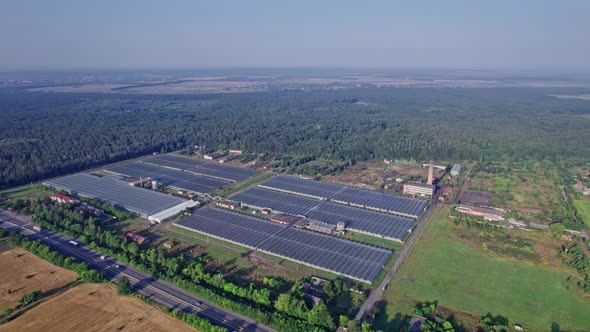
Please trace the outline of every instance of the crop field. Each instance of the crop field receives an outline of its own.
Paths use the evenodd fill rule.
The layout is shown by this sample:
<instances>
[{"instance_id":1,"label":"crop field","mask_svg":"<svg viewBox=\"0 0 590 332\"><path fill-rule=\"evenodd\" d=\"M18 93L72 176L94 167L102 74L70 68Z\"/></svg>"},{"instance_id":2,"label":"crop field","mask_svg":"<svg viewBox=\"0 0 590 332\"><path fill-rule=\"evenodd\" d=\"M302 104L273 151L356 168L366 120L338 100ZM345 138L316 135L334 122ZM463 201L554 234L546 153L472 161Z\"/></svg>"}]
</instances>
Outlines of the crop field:
<instances>
[{"instance_id":1,"label":"crop field","mask_svg":"<svg viewBox=\"0 0 590 332\"><path fill-rule=\"evenodd\" d=\"M13 249L0 254L0 309L16 306L20 298L25 294L30 293L37 288L40 288L43 293L54 289L60 288L74 281L77 277L76 273L53 265L37 257L25 250L21 249Z\"/></svg>"},{"instance_id":2,"label":"crop field","mask_svg":"<svg viewBox=\"0 0 590 332\"><path fill-rule=\"evenodd\" d=\"M55 332L69 331L196 331L193 328L167 314L163 313L160 309L147 304L136 298L118 295L114 286L106 284L83 284L67 291L38 305L12 321L0 326L1 332L32 331Z\"/></svg>"},{"instance_id":3,"label":"crop field","mask_svg":"<svg viewBox=\"0 0 590 332\"><path fill-rule=\"evenodd\" d=\"M574 205L577 209L578 213L586 224L590 224L590 200L588 199L579 199L581 200L576 200L574 201Z\"/></svg>"},{"instance_id":4,"label":"crop field","mask_svg":"<svg viewBox=\"0 0 590 332\"><path fill-rule=\"evenodd\" d=\"M535 238L535 234L521 238L514 235L509 239L489 243L502 243L503 248L497 252L488 247L488 238L476 248L477 240L465 241L466 235L477 239L479 232L454 225L448 218L448 209L439 209L422 234L414 249L384 294L387 304L386 310L377 319L377 327L386 330L396 330L399 326L397 318L408 313L416 301L438 301L440 306L471 315L479 316L488 312L508 317L511 323L519 323L534 331L551 330L552 324L557 323L563 330L590 330L590 300L577 293L575 285L567 284L567 278L576 274L561 265L557 256L558 242L547 237ZM512 255L510 250L524 253L521 255ZM465 232L456 232L455 228L463 228Z\"/></svg>"}]
</instances>

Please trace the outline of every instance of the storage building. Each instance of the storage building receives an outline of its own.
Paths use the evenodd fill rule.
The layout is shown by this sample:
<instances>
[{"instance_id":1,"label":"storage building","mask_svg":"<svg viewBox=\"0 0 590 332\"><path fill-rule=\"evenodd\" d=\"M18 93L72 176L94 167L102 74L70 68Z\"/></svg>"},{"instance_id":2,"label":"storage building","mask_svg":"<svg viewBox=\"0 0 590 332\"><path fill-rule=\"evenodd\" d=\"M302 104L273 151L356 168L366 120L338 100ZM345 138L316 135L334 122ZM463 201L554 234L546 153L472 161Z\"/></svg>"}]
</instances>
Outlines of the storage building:
<instances>
[{"instance_id":1,"label":"storage building","mask_svg":"<svg viewBox=\"0 0 590 332\"><path fill-rule=\"evenodd\" d=\"M452 168L450 173L452 177L453 176L459 176L459 175L461 171L461 165L459 164L455 164Z\"/></svg>"}]
</instances>

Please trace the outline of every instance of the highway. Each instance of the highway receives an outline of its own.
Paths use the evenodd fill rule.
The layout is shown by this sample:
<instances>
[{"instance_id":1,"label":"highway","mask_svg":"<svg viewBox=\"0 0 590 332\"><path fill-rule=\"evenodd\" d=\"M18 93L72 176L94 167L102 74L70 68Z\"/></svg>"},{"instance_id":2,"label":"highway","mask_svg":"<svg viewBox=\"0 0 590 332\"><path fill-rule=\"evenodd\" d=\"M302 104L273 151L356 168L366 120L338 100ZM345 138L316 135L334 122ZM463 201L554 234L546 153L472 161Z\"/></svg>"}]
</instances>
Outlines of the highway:
<instances>
[{"instance_id":1,"label":"highway","mask_svg":"<svg viewBox=\"0 0 590 332\"><path fill-rule=\"evenodd\" d=\"M30 223L13 216L8 211L0 210L0 227L10 231L16 231L26 236L32 240L37 240L65 256L75 257L78 261L87 263L93 268L104 273L107 279L116 283L121 277L127 277L133 290L163 305L189 313L194 313L210 321L216 325L224 327L231 331L269 332L274 330L262 324L206 301L169 283L138 270L124 263L111 258L101 259L102 254L81 245L75 246L67 242L72 240L78 242L76 239L63 235L44 230L37 232Z\"/></svg>"}]
</instances>

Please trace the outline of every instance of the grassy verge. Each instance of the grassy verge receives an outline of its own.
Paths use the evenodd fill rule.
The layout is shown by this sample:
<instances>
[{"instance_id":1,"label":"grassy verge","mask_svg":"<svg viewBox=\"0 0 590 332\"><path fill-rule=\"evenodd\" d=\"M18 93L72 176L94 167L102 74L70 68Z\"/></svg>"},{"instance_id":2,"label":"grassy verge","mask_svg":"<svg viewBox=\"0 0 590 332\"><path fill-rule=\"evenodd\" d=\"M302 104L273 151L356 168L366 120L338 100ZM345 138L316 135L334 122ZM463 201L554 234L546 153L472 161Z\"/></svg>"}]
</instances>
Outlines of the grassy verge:
<instances>
[{"instance_id":1,"label":"grassy verge","mask_svg":"<svg viewBox=\"0 0 590 332\"><path fill-rule=\"evenodd\" d=\"M347 231L344 236L346 239L354 241L372 245L394 250L395 251L399 251L403 248L404 244L394 241L382 238L372 236L360 233L349 231ZM352 233L352 237L350 236Z\"/></svg>"},{"instance_id":2,"label":"grassy verge","mask_svg":"<svg viewBox=\"0 0 590 332\"><path fill-rule=\"evenodd\" d=\"M507 316L512 323L520 323L532 330L551 330L552 324L557 323L562 329L583 330L590 330L590 301L584 299L574 291L575 285L568 289L565 282L569 274L567 269L555 269L517 260L501 258L480 251L454 238L451 234L452 223L448 219L448 208L438 210L418 241L416 246L384 294L387 306L383 314L378 317L375 327L386 330L395 330L399 329L400 315L407 314L414 301L439 301L439 305L469 314L480 315L490 312Z\"/></svg>"},{"instance_id":3,"label":"grassy verge","mask_svg":"<svg viewBox=\"0 0 590 332\"><path fill-rule=\"evenodd\" d=\"M272 177L273 173L262 173L236 183L229 187L220 190L215 194L222 197L226 197L232 194L248 187L254 184L265 180Z\"/></svg>"}]
</instances>

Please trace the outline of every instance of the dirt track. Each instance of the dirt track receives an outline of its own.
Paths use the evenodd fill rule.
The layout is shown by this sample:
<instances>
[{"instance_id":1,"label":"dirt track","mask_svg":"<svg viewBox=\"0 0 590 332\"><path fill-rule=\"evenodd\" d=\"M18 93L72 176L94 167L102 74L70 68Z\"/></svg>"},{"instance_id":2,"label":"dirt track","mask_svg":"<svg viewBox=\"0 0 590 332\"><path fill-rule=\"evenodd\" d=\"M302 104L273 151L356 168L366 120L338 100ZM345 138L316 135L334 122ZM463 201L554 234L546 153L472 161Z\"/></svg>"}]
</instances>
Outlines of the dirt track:
<instances>
[{"instance_id":1,"label":"dirt track","mask_svg":"<svg viewBox=\"0 0 590 332\"><path fill-rule=\"evenodd\" d=\"M114 286L107 284L84 284L73 288L35 307L9 323L0 326L0 332L35 331L51 332L76 331L142 331L173 331L178 332L195 330L186 324L164 313L159 309L149 305L136 298L118 295Z\"/></svg>"},{"instance_id":2,"label":"dirt track","mask_svg":"<svg viewBox=\"0 0 590 332\"><path fill-rule=\"evenodd\" d=\"M0 254L0 310L17 305L19 300L24 294L29 293L38 288L45 292L62 287L74 281L77 277L76 273L53 265L45 261L22 249L13 249Z\"/></svg>"}]
</instances>

